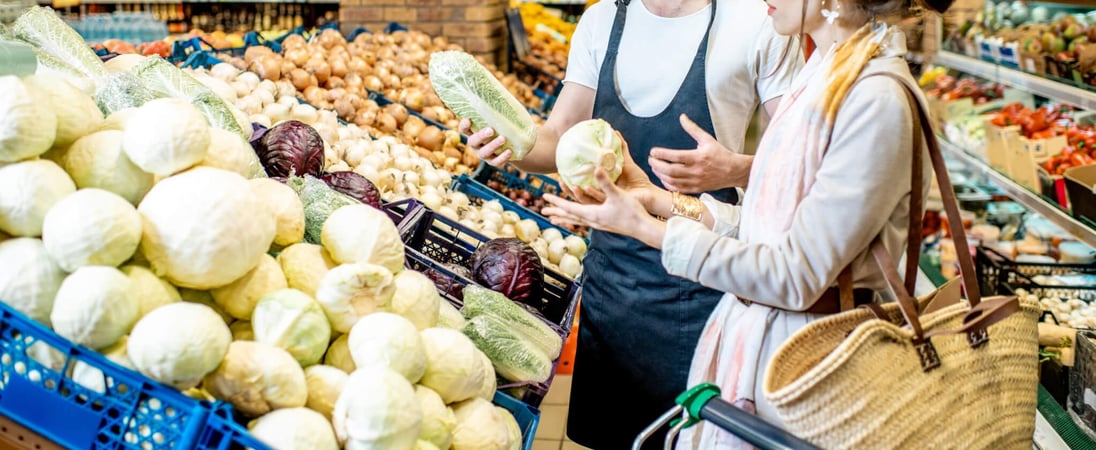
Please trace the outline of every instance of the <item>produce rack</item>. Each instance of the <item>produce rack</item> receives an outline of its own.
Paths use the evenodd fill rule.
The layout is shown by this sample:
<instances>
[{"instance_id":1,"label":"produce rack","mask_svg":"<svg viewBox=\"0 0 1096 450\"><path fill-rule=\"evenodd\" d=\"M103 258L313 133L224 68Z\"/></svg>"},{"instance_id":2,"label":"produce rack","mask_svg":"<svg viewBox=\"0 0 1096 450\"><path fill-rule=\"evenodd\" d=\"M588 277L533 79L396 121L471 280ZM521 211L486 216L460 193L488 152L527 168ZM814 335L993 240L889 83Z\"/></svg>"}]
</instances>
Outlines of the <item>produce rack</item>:
<instances>
[{"instance_id":1,"label":"produce rack","mask_svg":"<svg viewBox=\"0 0 1096 450\"><path fill-rule=\"evenodd\" d=\"M552 228L559 230L564 237L574 234L572 231L551 223L549 219L516 202L505 195L466 175L462 175L453 179L451 190L465 193L474 198L479 203L486 201L497 201L502 204L505 210L516 212L522 219L533 219L541 229Z\"/></svg>"}]
</instances>

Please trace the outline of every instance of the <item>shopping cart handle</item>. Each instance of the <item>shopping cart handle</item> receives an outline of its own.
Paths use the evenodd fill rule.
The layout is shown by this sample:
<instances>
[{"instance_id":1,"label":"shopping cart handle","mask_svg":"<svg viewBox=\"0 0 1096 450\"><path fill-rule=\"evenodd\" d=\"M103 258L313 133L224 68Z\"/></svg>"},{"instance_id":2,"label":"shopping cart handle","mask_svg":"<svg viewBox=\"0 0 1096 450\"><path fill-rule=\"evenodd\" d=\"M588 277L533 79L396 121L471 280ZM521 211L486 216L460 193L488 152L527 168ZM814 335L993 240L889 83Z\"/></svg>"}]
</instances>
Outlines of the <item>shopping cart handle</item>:
<instances>
[{"instance_id":1,"label":"shopping cart handle","mask_svg":"<svg viewBox=\"0 0 1096 450\"><path fill-rule=\"evenodd\" d=\"M703 420L714 424L762 450L821 450L816 446L795 436L783 429L768 422L757 416L739 408L720 398L712 398L701 407L699 416Z\"/></svg>"}]
</instances>

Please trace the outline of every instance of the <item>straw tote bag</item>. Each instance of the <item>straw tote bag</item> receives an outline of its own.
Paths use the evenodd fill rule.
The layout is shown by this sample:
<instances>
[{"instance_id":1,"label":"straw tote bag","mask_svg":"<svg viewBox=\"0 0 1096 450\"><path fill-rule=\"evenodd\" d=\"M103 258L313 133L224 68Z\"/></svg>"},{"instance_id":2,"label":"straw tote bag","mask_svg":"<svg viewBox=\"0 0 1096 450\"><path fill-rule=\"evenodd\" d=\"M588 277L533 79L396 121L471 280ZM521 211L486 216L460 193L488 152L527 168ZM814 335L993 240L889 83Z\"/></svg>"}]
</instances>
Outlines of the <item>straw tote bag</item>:
<instances>
[{"instance_id":1,"label":"straw tote bag","mask_svg":"<svg viewBox=\"0 0 1096 450\"><path fill-rule=\"evenodd\" d=\"M897 302L854 309L810 323L784 343L770 361L765 382L765 394L790 432L821 447L831 449L1031 449L1035 424L1038 378L1038 303L1021 300L1014 296L981 298L970 253L958 252L966 301L957 285L951 282L919 300L911 296L919 250L920 218L911 213L906 284L901 283L895 264L878 237L870 247ZM918 113L914 128L915 149L921 148L920 139L925 138L948 216L959 217L957 203L929 119L903 79L881 72L899 81ZM914 151L911 212L922 209L921 151ZM968 248L961 221L948 221L957 249ZM839 288L851 297L851 284L846 282Z\"/></svg>"}]
</instances>

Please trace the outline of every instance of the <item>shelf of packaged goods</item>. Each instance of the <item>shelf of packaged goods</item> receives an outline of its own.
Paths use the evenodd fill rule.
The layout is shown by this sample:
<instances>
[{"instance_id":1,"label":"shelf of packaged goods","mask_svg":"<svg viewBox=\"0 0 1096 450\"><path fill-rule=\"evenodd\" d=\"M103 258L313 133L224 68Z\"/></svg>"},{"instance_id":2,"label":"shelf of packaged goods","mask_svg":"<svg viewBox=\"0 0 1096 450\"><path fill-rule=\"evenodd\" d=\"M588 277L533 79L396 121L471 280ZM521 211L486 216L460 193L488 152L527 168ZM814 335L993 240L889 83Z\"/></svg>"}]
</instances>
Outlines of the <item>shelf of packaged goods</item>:
<instances>
[{"instance_id":1,"label":"shelf of packaged goods","mask_svg":"<svg viewBox=\"0 0 1096 450\"><path fill-rule=\"evenodd\" d=\"M1036 193L1018 184L1007 176L994 169L978 158L968 153L960 147L947 141L943 137L938 137L942 149L949 155L954 157L963 163L973 172L979 173L987 178L1014 200L1032 211L1041 215L1057 225L1071 235L1090 246L1096 247L1096 229L1081 222L1059 207L1053 204Z\"/></svg>"},{"instance_id":2,"label":"shelf of packaged goods","mask_svg":"<svg viewBox=\"0 0 1096 450\"><path fill-rule=\"evenodd\" d=\"M1092 92L1021 71L1012 69L963 55L941 50L936 53L933 63L993 81L1000 82L1015 88L1027 91L1033 94L1076 106L1086 110L1096 110L1096 92Z\"/></svg>"}]
</instances>

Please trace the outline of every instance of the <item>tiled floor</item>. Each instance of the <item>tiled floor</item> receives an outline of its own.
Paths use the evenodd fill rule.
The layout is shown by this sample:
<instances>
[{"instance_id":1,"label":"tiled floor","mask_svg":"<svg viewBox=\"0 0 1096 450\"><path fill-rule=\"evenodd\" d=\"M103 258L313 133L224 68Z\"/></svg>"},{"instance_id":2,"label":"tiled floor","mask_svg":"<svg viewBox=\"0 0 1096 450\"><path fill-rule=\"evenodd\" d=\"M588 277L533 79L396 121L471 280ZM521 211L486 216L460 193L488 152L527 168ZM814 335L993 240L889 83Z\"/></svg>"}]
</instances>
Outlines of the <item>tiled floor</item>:
<instances>
[{"instance_id":1,"label":"tiled floor","mask_svg":"<svg viewBox=\"0 0 1096 450\"><path fill-rule=\"evenodd\" d=\"M570 441L565 438L566 419L570 393L571 375L557 375L553 379L549 392L540 406L541 415L532 450L586 450L587 448Z\"/></svg>"}]
</instances>

